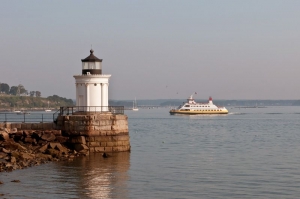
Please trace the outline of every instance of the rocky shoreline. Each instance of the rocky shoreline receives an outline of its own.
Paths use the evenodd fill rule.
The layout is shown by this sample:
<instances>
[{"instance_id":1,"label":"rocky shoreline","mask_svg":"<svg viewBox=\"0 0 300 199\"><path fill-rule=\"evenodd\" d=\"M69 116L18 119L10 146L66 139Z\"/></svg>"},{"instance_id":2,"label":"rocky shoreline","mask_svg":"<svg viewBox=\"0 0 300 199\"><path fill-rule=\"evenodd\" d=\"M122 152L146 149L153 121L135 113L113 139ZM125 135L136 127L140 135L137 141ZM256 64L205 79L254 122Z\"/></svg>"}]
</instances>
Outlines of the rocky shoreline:
<instances>
[{"instance_id":1,"label":"rocky shoreline","mask_svg":"<svg viewBox=\"0 0 300 199\"><path fill-rule=\"evenodd\" d=\"M70 138L62 135L60 130L45 131L29 130L18 131L17 128L10 129L4 128L0 128L0 172L9 172L18 169L23 169L29 167L35 166L52 161L72 161L75 157L80 156L84 156L88 155L89 151L84 147L79 147L75 149L69 144Z\"/></svg>"}]
</instances>

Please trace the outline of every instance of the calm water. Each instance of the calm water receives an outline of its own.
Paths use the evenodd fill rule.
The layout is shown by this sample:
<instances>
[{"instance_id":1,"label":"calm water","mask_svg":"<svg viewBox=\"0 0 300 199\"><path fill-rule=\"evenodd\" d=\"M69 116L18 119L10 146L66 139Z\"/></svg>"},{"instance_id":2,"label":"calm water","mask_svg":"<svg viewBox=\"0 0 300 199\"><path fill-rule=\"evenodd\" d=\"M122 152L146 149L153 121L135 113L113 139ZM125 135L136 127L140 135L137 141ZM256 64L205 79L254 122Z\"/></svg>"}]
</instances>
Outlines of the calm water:
<instances>
[{"instance_id":1,"label":"calm water","mask_svg":"<svg viewBox=\"0 0 300 199\"><path fill-rule=\"evenodd\" d=\"M167 109L155 109L141 110L137 112L127 111L131 139L132 153L122 153L116 154L109 158L103 159L100 154L93 154L88 157L80 158L72 162L56 162L9 173L0 173L0 181L4 182L0 187L0 192L7 198L144 198L238 198L298 198L300 194L300 107L267 107L269 108L246 109L229 108L230 115L208 116L170 116ZM16 179L21 180L20 184L11 182Z\"/></svg>"}]
</instances>

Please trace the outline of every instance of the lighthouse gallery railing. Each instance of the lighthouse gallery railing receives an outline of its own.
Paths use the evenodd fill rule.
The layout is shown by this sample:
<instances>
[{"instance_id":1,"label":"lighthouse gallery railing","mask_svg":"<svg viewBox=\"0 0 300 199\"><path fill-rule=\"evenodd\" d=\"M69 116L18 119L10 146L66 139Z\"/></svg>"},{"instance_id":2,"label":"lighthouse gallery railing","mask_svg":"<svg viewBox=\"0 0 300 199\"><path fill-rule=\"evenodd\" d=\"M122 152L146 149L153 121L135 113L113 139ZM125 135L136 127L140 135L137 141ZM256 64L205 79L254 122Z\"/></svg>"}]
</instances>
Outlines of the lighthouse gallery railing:
<instances>
[{"instance_id":1,"label":"lighthouse gallery railing","mask_svg":"<svg viewBox=\"0 0 300 199\"><path fill-rule=\"evenodd\" d=\"M87 115L91 114L100 113L110 113L115 115L118 114L124 114L124 106L74 106L70 107L60 107L60 109L53 114L53 121L55 121L58 115L65 115L82 114Z\"/></svg>"}]
</instances>

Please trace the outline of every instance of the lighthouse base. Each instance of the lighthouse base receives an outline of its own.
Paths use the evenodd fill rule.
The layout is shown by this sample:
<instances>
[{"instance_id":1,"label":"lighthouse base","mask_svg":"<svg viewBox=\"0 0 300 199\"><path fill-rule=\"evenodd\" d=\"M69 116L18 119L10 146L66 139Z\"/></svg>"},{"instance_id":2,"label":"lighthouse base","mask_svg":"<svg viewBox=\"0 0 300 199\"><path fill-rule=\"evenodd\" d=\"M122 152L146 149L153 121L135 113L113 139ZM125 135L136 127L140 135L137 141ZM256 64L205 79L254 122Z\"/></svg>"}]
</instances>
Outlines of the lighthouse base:
<instances>
[{"instance_id":1,"label":"lighthouse base","mask_svg":"<svg viewBox=\"0 0 300 199\"><path fill-rule=\"evenodd\" d=\"M95 113L93 114L79 114L58 116L56 122L57 125L56 128L61 130L64 135L69 137L69 141L72 145L76 151L102 152L115 152L130 151L130 140L128 128L128 117L125 115L116 115L108 113Z\"/></svg>"}]
</instances>

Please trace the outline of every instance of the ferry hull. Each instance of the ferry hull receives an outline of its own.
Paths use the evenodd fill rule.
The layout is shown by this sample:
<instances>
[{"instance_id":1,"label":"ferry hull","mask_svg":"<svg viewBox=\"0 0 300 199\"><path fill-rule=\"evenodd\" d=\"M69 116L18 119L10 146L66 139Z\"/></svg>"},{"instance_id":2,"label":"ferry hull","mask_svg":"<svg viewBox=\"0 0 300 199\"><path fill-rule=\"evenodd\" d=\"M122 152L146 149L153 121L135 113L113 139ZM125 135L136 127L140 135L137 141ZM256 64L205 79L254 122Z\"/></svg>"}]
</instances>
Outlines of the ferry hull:
<instances>
[{"instance_id":1,"label":"ferry hull","mask_svg":"<svg viewBox=\"0 0 300 199\"><path fill-rule=\"evenodd\" d=\"M192 115L201 114L205 115L210 114L228 114L228 111L227 110L219 111L184 111L176 110L172 110L168 113L172 114L170 115L179 114Z\"/></svg>"}]
</instances>

